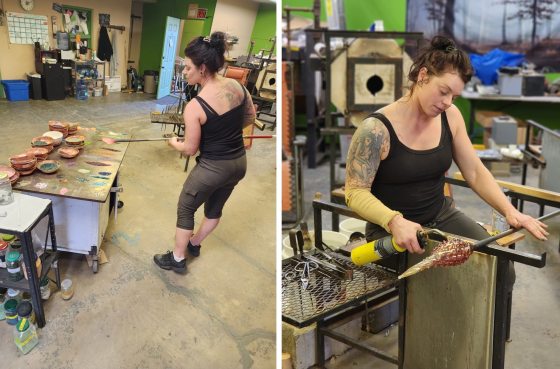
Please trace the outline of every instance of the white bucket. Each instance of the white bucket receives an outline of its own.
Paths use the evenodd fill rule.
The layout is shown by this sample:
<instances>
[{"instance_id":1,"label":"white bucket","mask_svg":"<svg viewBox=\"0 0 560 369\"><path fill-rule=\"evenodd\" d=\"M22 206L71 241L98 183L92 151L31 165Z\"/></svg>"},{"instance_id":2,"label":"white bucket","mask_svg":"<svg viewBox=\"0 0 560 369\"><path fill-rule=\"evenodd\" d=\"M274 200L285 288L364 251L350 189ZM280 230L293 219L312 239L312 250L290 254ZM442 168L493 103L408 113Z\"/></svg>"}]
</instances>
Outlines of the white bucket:
<instances>
[{"instance_id":1,"label":"white bucket","mask_svg":"<svg viewBox=\"0 0 560 369\"><path fill-rule=\"evenodd\" d=\"M102 96L103 88L101 87L94 87L93 90L93 96L96 97Z\"/></svg>"},{"instance_id":2,"label":"white bucket","mask_svg":"<svg viewBox=\"0 0 560 369\"><path fill-rule=\"evenodd\" d=\"M364 234L365 234L366 221L361 220L353 218L348 218L343 221L339 224L340 232L341 232L347 236L350 237L351 234L355 232L360 232Z\"/></svg>"},{"instance_id":3,"label":"white bucket","mask_svg":"<svg viewBox=\"0 0 560 369\"><path fill-rule=\"evenodd\" d=\"M326 230L322 230L322 241L332 249L337 249L343 246L348 242L349 238L347 235L337 232ZM287 236L283 239L282 246L282 259L288 258L294 255L290 243L289 236ZM310 231L310 236L313 242L313 249L314 247L314 231Z\"/></svg>"}]
</instances>

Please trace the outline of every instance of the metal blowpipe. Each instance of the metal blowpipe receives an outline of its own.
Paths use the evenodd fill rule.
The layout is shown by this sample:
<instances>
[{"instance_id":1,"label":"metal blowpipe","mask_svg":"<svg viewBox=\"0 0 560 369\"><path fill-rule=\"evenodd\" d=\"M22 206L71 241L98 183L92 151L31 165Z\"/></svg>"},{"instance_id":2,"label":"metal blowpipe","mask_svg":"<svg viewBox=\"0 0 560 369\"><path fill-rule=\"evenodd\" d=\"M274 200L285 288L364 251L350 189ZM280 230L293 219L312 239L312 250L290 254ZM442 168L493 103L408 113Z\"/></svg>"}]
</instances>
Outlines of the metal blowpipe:
<instances>
[{"instance_id":1,"label":"metal blowpipe","mask_svg":"<svg viewBox=\"0 0 560 369\"><path fill-rule=\"evenodd\" d=\"M478 241L473 244L456 238L443 242L434 248L431 255L427 257L398 276L399 279L405 278L435 266L452 266L461 264L469 258L473 251L487 245L492 242L521 230L514 228L509 229L494 236ZM556 211L536 219L542 221L552 218L560 214L560 210Z\"/></svg>"}]
</instances>

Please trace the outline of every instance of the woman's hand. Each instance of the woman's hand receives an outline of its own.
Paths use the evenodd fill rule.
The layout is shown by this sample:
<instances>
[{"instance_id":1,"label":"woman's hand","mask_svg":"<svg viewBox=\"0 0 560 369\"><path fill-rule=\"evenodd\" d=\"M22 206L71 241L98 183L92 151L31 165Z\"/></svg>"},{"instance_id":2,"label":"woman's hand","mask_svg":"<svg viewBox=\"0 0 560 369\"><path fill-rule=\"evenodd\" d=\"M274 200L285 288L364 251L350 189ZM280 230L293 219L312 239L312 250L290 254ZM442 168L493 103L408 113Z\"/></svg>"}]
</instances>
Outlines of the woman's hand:
<instances>
[{"instance_id":1,"label":"woman's hand","mask_svg":"<svg viewBox=\"0 0 560 369\"><path fill-rule=\"evenodd\" d=\"M407 220L401 215L396 215L388 224L396 244L403 248L405 248L411 253L423 253L424 251L420 246L418 242L417 236L417 232L423 230L420 224Z\"/></svg>"},{"instance_id":2,"label":"woman's hand","mask_svg":"<svg viewBox=\"0 0 560 369\"><path fill-rule=\"evenodd\" d=\"M521 213L515 209L506 215L506 219L509 225L515 228L520 228L522 227L526 229L536 238L543 241L547 240L548 232L546 231L547 225L540 221L528 215Z\"/></svg>"},{"instance_id":3,"label":"woman's hand","mask_svg":"<svg viewBox=\"0 0 560 369\"><path fill-rule=\"evenodd\" d=\"M172 137L167 141L168 145L172 147L177 150L181 151L179 147L179 144L183 142L179 142L177 137Z\"/></svg>"}]
</instances>

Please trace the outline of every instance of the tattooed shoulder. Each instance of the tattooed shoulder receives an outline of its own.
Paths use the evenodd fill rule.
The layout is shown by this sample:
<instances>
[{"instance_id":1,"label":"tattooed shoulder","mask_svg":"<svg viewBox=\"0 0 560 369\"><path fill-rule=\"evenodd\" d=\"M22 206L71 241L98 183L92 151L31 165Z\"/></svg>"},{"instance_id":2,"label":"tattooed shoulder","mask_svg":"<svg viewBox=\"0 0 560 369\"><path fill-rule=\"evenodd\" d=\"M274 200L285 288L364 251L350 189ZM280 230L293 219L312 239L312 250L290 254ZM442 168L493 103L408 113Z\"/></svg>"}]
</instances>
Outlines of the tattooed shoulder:
<instances>
[{"instance_id":1,"label":"tattooed shoulder","mask_svg":"<svg viewBox=\"0 0 560 369\"><path fill-rule=\"evenodd\" d=\"M382 122L375 118L367 118L362 124L354 133L348 154L347 165L347 185L358 187L369 187L372 183L381 161L386 157L389 149L389 135L387 129Z\"/></svg>"}]
</instances>

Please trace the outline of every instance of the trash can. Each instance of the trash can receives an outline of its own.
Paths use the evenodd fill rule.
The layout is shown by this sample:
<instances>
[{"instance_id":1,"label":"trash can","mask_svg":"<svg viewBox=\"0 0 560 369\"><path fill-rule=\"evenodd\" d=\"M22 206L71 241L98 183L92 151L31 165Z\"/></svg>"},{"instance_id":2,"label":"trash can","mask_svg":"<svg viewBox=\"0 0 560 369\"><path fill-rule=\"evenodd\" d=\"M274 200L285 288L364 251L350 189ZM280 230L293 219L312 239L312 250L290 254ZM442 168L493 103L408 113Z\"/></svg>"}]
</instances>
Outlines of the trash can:
<instances>
[{"instance_id":1,"label":"trash can","mask_svg":"<svg viewBox=\"0 0 560 369\"><path fill-rule=\"evenodd\" d=\"M156 79L157 71L151 70L148 70L144 71L144 92L152 94L156 92Z\"/></svg>"},{"instance_id":2,"label":"trash can","mask_svg":"<svg viewBox=\"0 0 560 369\"><path fill-rule=\"evenodd\" d=\"M39 100L42 99L41 75L37 74L31 75L28 74L28 82L30 83L29 90L30 98L35 100Z\"/></svg>"}]
</instances>

